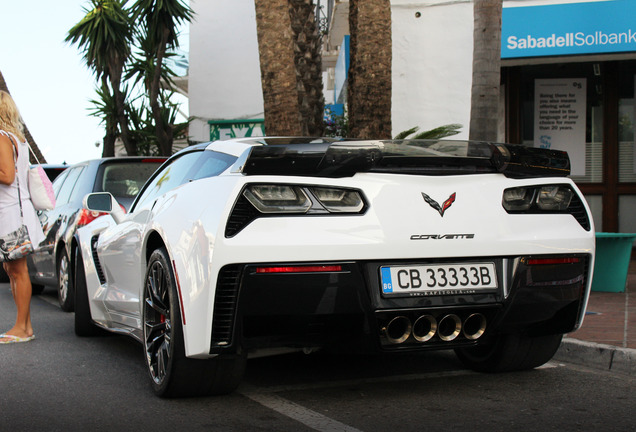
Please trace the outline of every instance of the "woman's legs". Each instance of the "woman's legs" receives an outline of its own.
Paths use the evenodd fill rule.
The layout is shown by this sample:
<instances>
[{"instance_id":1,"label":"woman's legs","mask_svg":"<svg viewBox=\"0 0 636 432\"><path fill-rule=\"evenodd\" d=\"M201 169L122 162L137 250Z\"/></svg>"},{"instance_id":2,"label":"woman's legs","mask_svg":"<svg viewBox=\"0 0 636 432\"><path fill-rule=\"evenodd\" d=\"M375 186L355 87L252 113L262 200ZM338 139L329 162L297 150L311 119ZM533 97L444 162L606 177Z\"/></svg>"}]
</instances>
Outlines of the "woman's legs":
<instances>
[{"instance_id":1,"label":"woman's legs","mask_svg":"<svg viewBox=\"0 0 636 432\"><path fill-rule=\"evenodd\" d=\"M5 334L21 337L29 337L33 335L33 331L30 314L30 304L32 292L32 288L28 271L26 257L18 260L5 262L4 267L10 279L10 283L13 296L17 309L17 315L15 325L8 331Z\"/></svg>"}]
</instances>

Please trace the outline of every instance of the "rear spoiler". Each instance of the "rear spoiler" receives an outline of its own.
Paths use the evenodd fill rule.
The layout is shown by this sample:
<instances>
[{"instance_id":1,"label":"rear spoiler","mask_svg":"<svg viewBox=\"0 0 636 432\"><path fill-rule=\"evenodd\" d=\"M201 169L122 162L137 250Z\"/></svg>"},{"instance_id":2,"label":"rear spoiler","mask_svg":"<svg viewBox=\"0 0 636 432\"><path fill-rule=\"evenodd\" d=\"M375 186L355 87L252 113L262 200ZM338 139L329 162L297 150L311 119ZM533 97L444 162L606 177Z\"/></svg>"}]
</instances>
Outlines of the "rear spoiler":
<instances>
[{"instance_id":1,"label":"rear spoiler","mask_svg":"<svg viewBox=\"0 0 636 432\"><path fill-rule=\"evenodd\" d=\"M373 172L424 175L452 175L490 173L499 173L511 178L522 178L560 176L564 177L570 175L570 161L566 152L518 145L468 141L436 140L352 141L317 140L312 142L258 145L251 148L245 158L241 158L239 171L247 175L284 175L326 177L349 177L361 172Z\"/></svg>"}]
</instances>

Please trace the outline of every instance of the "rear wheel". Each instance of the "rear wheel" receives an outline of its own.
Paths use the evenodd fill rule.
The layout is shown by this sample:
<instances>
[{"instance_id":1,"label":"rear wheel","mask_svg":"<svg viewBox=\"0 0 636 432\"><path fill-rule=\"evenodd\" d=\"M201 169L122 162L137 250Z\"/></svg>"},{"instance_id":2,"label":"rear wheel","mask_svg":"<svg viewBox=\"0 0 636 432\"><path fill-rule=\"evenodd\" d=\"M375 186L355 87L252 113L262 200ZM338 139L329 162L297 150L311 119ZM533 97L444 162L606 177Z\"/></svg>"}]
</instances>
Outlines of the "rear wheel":
<instances>
[{"instance_id":1,"label":"rear wheel","mask_svg":"<svg viewBox=\"0 0 636 432\"><path fill-rule=\"evenodd\" d=\"M6 283L10 282L8 275L4 269L4 266L0 265L0 283Z\"/></svg>"},{"instance_id":2,"label":"rear wheel","mask_svg":"<svg viewBox=\"0 0 636 432\"><path fill-rule=\"evenodd\" d=\"M534 368L542 365L550 360L559 348L563 336L562 334L542 336L525 336L514 334L508 335L499 335L493 343L469 348L462 348L454 350L458 357L467 368L482 372L499 372L525 370Z\"/></svg>"},{"instance_id":3,"label":"rear wheel","mask_svg":"<svg viewBox=\"0 0 636 432\"><path fill-rule=\"evenodd\" d=\"M101 330L93 323L90 308L83 260L80 252L76 251L74 279L75 280L74 301L75 306L74 323L74 327L76 335L84 337L89 336L94 336L100 334Z\"/></svg>"},{"instance_id":4,"label":"rear wheel","mask_svg":"<svg viewBox=\"0 0 636 432\"><path fill-rule=\"evenodd\" d=\"M186 358L185 353L181 314L174 275L167 252L163 247L154 251L150 258L146 272L143 299L143 340L147 367L155 393L162 397L184 397L231 393L238 385L245 369L245 356L220 356L205 360Z\"/></svg>"},{"instance_id":5,"label":"rear wheel","mask_svg":"<svg viewBox=\"0 0 636 432\"><path fill-rule=\"evenodd\" d=\"M32 283L32 295L40 295L43 291L45 287L44 285L36 284Z\"/></svg>"},{"instance_id":6,"label":"rear wheel","mask_svg":"<svg viewBox=\"0 0 636 432\"><path fill-rule=\"evenodd\" d=\"M72 280L69 276L70 272L69 265L70 262L65 248L64 247L57 260L58 298L61 309L67 312L72 312L74 309L74 293Z\"/></svg>"}]
</instances>

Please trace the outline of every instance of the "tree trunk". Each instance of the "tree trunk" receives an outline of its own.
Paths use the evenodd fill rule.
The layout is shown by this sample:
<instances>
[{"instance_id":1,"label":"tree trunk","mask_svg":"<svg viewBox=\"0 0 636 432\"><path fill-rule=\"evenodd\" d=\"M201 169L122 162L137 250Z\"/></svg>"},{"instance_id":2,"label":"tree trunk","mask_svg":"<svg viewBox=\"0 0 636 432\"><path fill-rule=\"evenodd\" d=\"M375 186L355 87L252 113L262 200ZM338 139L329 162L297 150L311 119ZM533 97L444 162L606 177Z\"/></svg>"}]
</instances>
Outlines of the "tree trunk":
<instances>
[{"instance_id":1,"label":"tree trunk","mask_svg":"<svg viewBox=\"0 0 636 432\"><path fill-rule=\"evenodd\" d=\"M351 138L376 139L390 139L392 127L391 120L391 95L392 89L391 74L392 58L391 13L390 0L349 0L350 50L350 64L347 83L349 134Z\"/></svg>"},{"instance_id":2,"label":"tree trunk","mask_svg":"<svg viewBox=\"0 0 636 432\"><path fill-rule=\"evenodd\" d=\"M299 101L299 85L296 74L294 44L289 7L289 0L255 0L256 17L260 64L265 117L265 131L268 136L302 136L304 131L301 127L301 113Z\"/></svg>"},{"instance_id":3,"label":"tree trunk","mask_svg":"<svg viewBox=\"0 0 636 432\"><path fill-rule=\"evenodd\" d=\"M161 156L170 156L172 152L173 138L173 131L170 124L164 124L164 120L162 116L162 109L159 103L159 95L163 60L165 56L167 42L170 32L170 28L164 28L162 34L162 39L158 47L156 55L154 74L149 89L149 102L155 125L155 131L159 149Z\"/></svg>"},{"instance_id":4,"label":"tree trunk","mask_svg":"<svg viewBox=\"0 0 636 432\"><path fill-rule=\"evenodd\" d=\"M290 0L290 6L289 11L294 40L294 62L296 70L298 97L302 135L309 136L322 136L324 132L324 100L323 93L321 44L315 17L315 6L312 0Z\"/></svg>"},{"instance_id":5,"label":"tree trunk","mask_svg":"<svg viewBox=\"0 0 636 432\"><path fill-rule=\"evenodd\" d=\"M132 141L128 125L128 119L125 110L125 98L120 88L121 84L121 79L123 67L116 64L109 70L109 77L113 93L115 104L117 120L120 128L120 137L126 150L127 156L137 156L137 148L134 142Z\"/></svg>"},{"instance_id":6,"label":"tree trunk","mask_svg":"<svg viewBox=\"0 0 636 432\"><path fill-rule=\"evenodd\" d=\"M102 157L111 157L115 156L115 143L118 132L118 119L112 115L105 115L103 119L105 126L105 135L103 139ZM104 95L110 95L110 89L106 75L102 75L101 79L102 83L102 91Z\"/></svg>"},{"instance_id":7,"label":"tree trunk","mask_svg":"<svg viewBox=\"0 0 636 432\"><path fill-rule=\"evenodd\" d=\"M39 149L26 125L22 119L23 125L23 131L26 139L37 158L37 159L31 154L29 155L30 163L45 163L47 162L45 158ZM1 71L0 72L0 89L10 94L7 84L5 80Z\"/></svg>"},{"instance_id":8,"label":"tree trunk","mask_svg":"<svg viewBox=\"0 0 636 432\"><path fill-rule=\"evenodd\" d=\"M470 124L469 139L483 141L497 141L498 131L500 84L502 0L474 0L474 40Z\"/></svg>"}]
</instances>

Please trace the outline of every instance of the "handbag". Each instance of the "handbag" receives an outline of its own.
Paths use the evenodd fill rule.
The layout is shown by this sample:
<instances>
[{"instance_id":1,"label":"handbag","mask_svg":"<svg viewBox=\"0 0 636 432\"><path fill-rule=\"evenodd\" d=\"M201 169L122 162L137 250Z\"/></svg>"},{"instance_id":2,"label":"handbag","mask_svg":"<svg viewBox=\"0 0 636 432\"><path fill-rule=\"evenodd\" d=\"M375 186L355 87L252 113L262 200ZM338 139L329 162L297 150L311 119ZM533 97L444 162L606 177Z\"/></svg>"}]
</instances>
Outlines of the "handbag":
<instances>
[{"instance_id":1,"label":"handbag","mask_svg":"<svg viewBox=\"0 0 636 432\"><path fill-rule=\"evenodd\" d=\"M16 230L3 236L0 236L0 262L17 260L26 256L34 251L34 248L29 236L27 226L23 224ZM16 174L16 179L18 183L18 198L20 210L20 216L22 221L24 220L22 207L18 174L17 169L17 164L16 149L14 149L14 154Z\"/></svg>"},{"instance_id":2,"label":"handbag","mask_svg":"<svg viewBox=\"0 0 636 432\"><path fill-rule=\"evenodd\" d=\"M26 256L33 252L34 250L32 243L30 239L26 225L22 224L20 228L10 233L0 237L0 262L17 260Z\"/></svg>"},{"instance_id":3,"label":"handbag","mask_svg":"<svg viewBox=\"0 0 636 432\"><path fill-rule=\"evenodd\" d=\"M33 206L37 210L50 210L54 208L56 203L54 190L51 182L41 165L37 157L29 145L29 149L37 162L37 164L29 169L28 178L28 186Z\"/></svg>"}]
</instances>

